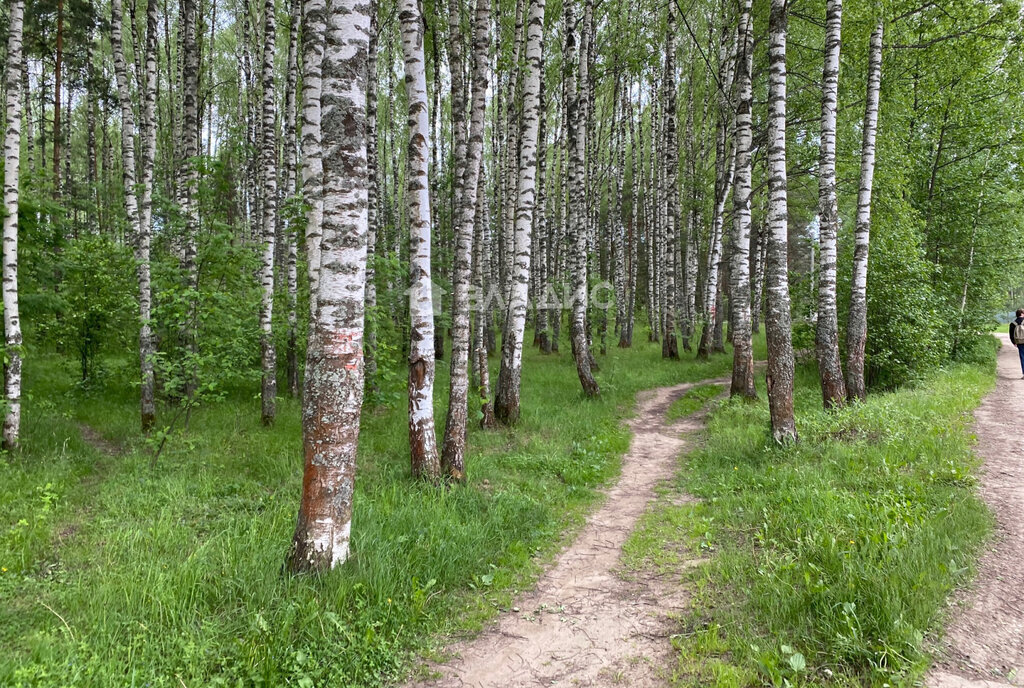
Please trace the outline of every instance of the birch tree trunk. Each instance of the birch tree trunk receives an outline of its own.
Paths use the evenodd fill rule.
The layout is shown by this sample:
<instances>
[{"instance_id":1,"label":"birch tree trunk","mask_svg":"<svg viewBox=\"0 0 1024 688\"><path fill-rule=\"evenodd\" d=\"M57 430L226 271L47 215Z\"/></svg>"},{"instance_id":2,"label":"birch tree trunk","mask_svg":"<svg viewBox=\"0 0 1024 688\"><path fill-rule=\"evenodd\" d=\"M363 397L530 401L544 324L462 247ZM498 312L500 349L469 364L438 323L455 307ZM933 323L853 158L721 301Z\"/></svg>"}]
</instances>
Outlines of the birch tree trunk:
<instances>
[{"instance_id":1,"label":"birch tree trunk","mask_svg":"<svg viewBox=\"0 0 1024 688\"><path fill-rule=\"evenodd\" d=\"M272 425L276 416L276 354L272 334L272 321L274 286L274 263L276 232L276 197L277 193L274 61L276 31L275 0L266 0L265 5L262 77L263 96L262 147L263 196L262 201L262 260L260 274L262 293L259 323L260 335L262 379L261 390L261 420L264 425Z\"/></svg>"},{"instance_id":2,"label":"birch tree trunk","mask_svg":"<svg viewBox=\"0 0 1024 688\"><path fill-rule=\"evenodd\" d=\"M824 407L831 408L843 405L847 396L840 360L836 286L838 222L838 204L836 182L836 129L841 38L842 0L827 0L826 11L825 57L823 70L819 176L819 249L817 298L816 349Z\"/></svg>"},{"instance_id":3,"label":"birch tree trunk","mask_svg":"<svg viewBox=\"0 0 1024 688\"><path fill-rule=\"evenodd\" d=\"M296 196L297 160L296 121L296 93L298 72L297 59L299 30L301 19L301 0L290 0L289 31L289 40L285 94L284 166L287 174L287 184L282 196L292 208ZM284 236L285 242L287 301L287 338L286 361L288 394L294 398L299 396L299 377L297 357L297 253L296 238L297 222L293 212L287 212Z\"/></svg>"},{"instance_id":4,"label":"birch tree trunk","mask_svg":"<svg viewBox=\"0 0 1024 688\"><path fill-rule=\"evenodd\" d=\"M440 464L436 444L433 405L433 388L435 369L434 330L431 267L431 217L428 160L431 130L429 126L422 24L417 0L401 0L399 7L408 99L408 126L409 130L407 198L409 216L411 285L409 294L411 337L409 359L409 433L413 476L436 483L440 476Z\"/></svg>"},{"instance_id":5,"label":"birch tree trunk","mask_svg":"<svg viewBox=\"0 0 1024 688\"><path fill-rule=\"evenodd\" d=\"M323 135L326 153L324 161L322 267L316 315L312 321L303 398L303 441L305 462L302 494L296 528L286 564L291 572L326 571L345 562L349 554L356 459L364 383L362 358L367 219L367 179L365 125L367 48L371 5L353 0L331 0L330 16L344 16L344 21L332 22L330 30L325 32L326 49L323 53Z\"/></svg>"},{"instance_id":6,"label":"birch tree trunk","mask_svg":"<svg viewBox=\"0 0 1024 688\"><path fill-rule=\"evenodd\" d=\"M866 298L871 212L871 199L875 162L875 142L877 134L883 39L883 25L880 20L870 38L870 47L867 92L863 128L860 177L855 235L852 284L847 329L847 391L851 400L856 399L863 400L866 395L864 375L867 331L867 307Z\"/></svg>"},{"instance_id":7,"label":"birch tree trunk","mask_svg":"<svg viewBox=\"0 0 1024 688\"><path fill-rule=\"evenodd\" d=\"M704 317L702 332L698 348L698 358L707 359L714 348L714 326L718 317L717 304L719 283L721 278L725 204L732 185L735 168L735 146L730 150L727 139L727 131L729 127L729 94L732 89L732 68L728 43L728 29L723 25L720 38L717 101L715 176L715 204L706 267L702 308Z\"/></svg>"},{"instance_id":8,"label":"birch tree trunk","mask_svg":"<svg viewBox=\"0 0 1024 688\"><path fill-rule=\"evenodd\" d=\"M450 377L449 402L441 457L442 469L447 479L461 483L465 482L465 447L468 416L468 364L470 340L469 288L470 284L474 229L476 225L484 128L485 102L488 85L488 57L490 13L489 0L477 0L474 27L474 50L470 123L464 163L455 167L465 172L461 189L462 193L457 202L458 218L452 308L452 347ZM451 43L461 42L461 37L457 34L449 37Z\"/></svg>"},{"instance_id":9,"label":"birch tree trunk","mask_svg":"<svg viewBox=\"0 0 1024 688\"><path fill-rule=\"evenodd\" d=\"M302 111L301 142L303 164L302 171L302 184L303 196L307 209L306 216L305 239L307 270L310 292L310 312L311 324L316 315L321 255L323 204L323 172L321 130L322 63L325 49L326 15L326 0L304 0L302 37L303 45Z\"/></svg>"},{"instance_id":10,"label":"birch tree trunk","mask_svg":"<svg viewBox=\"0 0 1024 688\"><path fill-rule=\"evenodd\" d=\"M678 173L677 116L675 61L675 18L672 5L669 5L666 37L664 87L665 98L664 123L665 128L664 157L665 197L663 201L665 209L665 250L667 254L662 262L664 278L664 292L665 296L662 353L663 358L678 359L679 355L675 327L676 298L674 256L677 250L677 231L679 211Z\"/></svg>"},{"instance_id":11,"label":"birch tree trunk","mask_svg":"<svg viewBox=\"0 0 1024 688\"><path fill-rule=\"evenodd\" d=\"M7 406L3 426L3 449L12 450L18 446L20 433L21 397L22 341L18 295L18 221L22 102L23 36L24 0L11 0L5 81L7 113L7 123L4 140L4 205L2 255L3 265L2 270L5 347L6 359L4 385Z\"/></svg>"},{"instance_id":12,"label":"birch tree trunk","mask_svg":"<svg viewBox=\"0 0 1024 688\"><path fill-rule=\"evenodd\" d=\"M732 245L732 259L730 272L733 315L730 331L732 338L734 358L730 395L750 399L757 398L754 381L749 274L749 257L751 214L751 182L752 174L751 151L752 127L752 91L751 78L753 51L753 34L751 22L751 0L743 0L740 9L736 84L737 88L737 104L735 126L736 169L733 196L734 207Z\"/></svg>"},{"instance_id":13,"label":"birch tree trunk","mask_svg":"<svg viewBox=\"0 0 1024 688\"><path fill-rule=\"evenodd\" d=\"M123 183L125 191L125 207L131 232L136 235L135 252L139 297L140 332L139 339L140 373L141 380L140 395L141 424L144 431L151 429L155 422L153 356L155 352L150 323L152 302L148 250L148 237L140 236L140 216L136 194L135 131L135 120L122 41L123 27L122 0L111 0L111 40L114 66L122 115L121 131ZM147 250L142 252L144 246Z\"/></svg>"},{"instance_id":14,"label":"birch tree trunk","mask_svg":"<svg viewBox=\"0 0 1024 688\"><path fill-rule=\"evenodd\" d=\"M531 252L531 236L535 203L537 167L537 144L540 113L539 94L542 66L544 0L530 0L526 31L526 57L527 69L523 85L523 103L522 126L518 167L518 198L516 203L514 237L514 267L511 277L510 299L507 307L502 343L502 356L495 402L495 415L498 421L507 425L515 424L520 414L520 397L522 352L527 306Z\"/></svg>"},{"instance_id":15,"label":"birch tree trunk","mask_svg":"<svg viewBox=\"0 0 1024 688\"><path fill-rule=\"evenodd\" d=\"M197 45L197 8L195 0L184 0L181 4L182 60L182 105L183 113L181 133L182 139L180 148L184 157L184 184L181 190L182 208L186 226L182 267L185 274L188 297L186 321L181 335L188 350L193 357L196 351L198 271L197 258L197 240L199 229L199 178L198 157L200 153L199 142L199 109L198 102L199 80L199 51ZM190 396L195 389L197 372L194 359L189 362L186 377L186 393ZM144 220L148 219L144 211Z\"/></svg>"},{"instance_id":16,"label":"birch tree trunk","mask_svg":"<svg viewBox=\"0 0 1024 688\"><path fill-rule=\"evenodd\" d=\"M496 426L491 399L487 342L487 323L490 311L490 305L484 305L476 310L476 349L475 354L478 379L477 393L480 400L481 428L488 429ZM475 291L488 303L484 287L485 275L489 275L491 253L490 228L490 219L488 215L488 205L485 193L478 193L475 226L476 237L474 251L473 284ZM481 155L479 189L486 189L486 180L484 176L484 163Z\"/></svg>"},{"instance_id":17,"label":"birch tree trunk","mask_svg":"<svg viewBox=\"0 0 1024 688\"><path fill-rule=\"evenodd\" d=\"M564 27L567 49L563 58L566 84L566 98L569 150L569 165L572 181L567 209L567 237L571 277L571 301L570 336L572 351L581 385L586 396L593 397L599 395L599 386L592 373L590 352L586 329L587 304L587 239L585 225L583 195L585 191L584 176L584 157L586 140L585 121L579 114L581 96L577 93L575 62L579 58L575 38L575 22L572 0L567 0L564 4Z\"/></svg>"},{"instance_id":18,"label":"birch tree trunk","mask_svg":"<svg viewBox=\"0 0 1024 688\"><path fill-rule=\"evenodd\" d=\"M370 0L370 22L367 64L366 109L367 187L368 195L367 252L365 298L365 383L367 391L375 395L380 393L377 378L377 340L376 336L377 320L377 298L375 265L379 227L378 205L380 200L379 195L377 92L377 61L376 56L378 39L377 0Z\"/></svg>"},{"instance_id":19,"label":"birch tree trunk","mask_svg":"<svg viewBox=\"0 0 1024 688\"><path fill-rule=\"evenodd\" d=\"M791 315L788 276L788 214L786 148L786 77L787 0L771 0L769 22L770 45L769 60L768 172L769 204L766 266L767 312L765 320L768 358L767 383L772 434L777 443L795 442L797 438L793 402L794 374L795 363L791 335Z\"/></svg>"}]
</instances>

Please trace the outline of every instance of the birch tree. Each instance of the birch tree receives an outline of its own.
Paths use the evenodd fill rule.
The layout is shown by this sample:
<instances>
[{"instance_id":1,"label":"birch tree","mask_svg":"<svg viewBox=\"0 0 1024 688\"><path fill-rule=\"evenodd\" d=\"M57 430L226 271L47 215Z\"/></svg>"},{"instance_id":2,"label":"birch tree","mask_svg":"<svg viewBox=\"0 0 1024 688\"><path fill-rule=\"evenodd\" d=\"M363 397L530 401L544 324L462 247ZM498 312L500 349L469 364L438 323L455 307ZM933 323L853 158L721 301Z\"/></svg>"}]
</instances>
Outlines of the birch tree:
<instances>
[{"instance_id":1,"label":"birch tree","mask_svg":"<svg viewBox=\"0 0 1024 688\"><path fill-rule=\"evenodd\" d=\"M733 317L730 331L732 335L734 357L730 395L751 399L756 397L754 382L751 317L751 307L749 298L750 262L749 258L751 215L751 182L752 174L751 151L752 127L752 91L751 78L753 51L753 34L751 22L751 0L743 0L740 9L736 75L737 101L735 128L736 167L733 194L733 223L731 267L730 271Z\"/></svg>"},{"instance_id":2,"label":"birch tree","mask_svg":"<svg viewBox=\"0 0 1024 688\"><path fill-rule=\"evenodd\" d=\"M836 181L836 129L841 38L842 0L826 0L825 56L823 69L819 171L819 246L816 339L816 351L824 405L828 409L845 403L846 393L840 360L836 286L838 225L839 221Z\"/></svg>"},{"instance_id":3,"label":"birch tree","mask_svg":"<svg viewBox=\"0 0 1024 688\"><path fill-rule=\"evenodd\" d=\"M260 271L260 280L262 295L259 319L262 379L261 390L261 422L265 425L272 425L276 416L276 354L272 333L272 322L274 287L274 264L276 233L276 204L277 186L276 151L276 118L274 76L274 60L276 33L275 0L265 0L262 76L263 97L262 116L262 148L261 152L263 177L262 192L262 261Z\"/></svg>"},{"instance_id":4,"label":"birch tree","mask_svg":"<svg viewBox=\"0 0 1024 688\"><path fill-rule=\"evenodd\" d=\"M665 300L663 318L662 357L672 359L679 359L678 345L675 329L675 315L677 298L675 284L675 272L673 258L677 249L677 233L679 210L677 120L675 57L675 17L671 3L668 8L665 50L665 70L664 75L665 117L664 160L665 192L664 204L666 220L664 230L667 261L663 261L664 287Z\"/></svg>"},{"instance_id":5,"label":"birch tree","mask_svg":"<svg viewBox=\"0 0 1024 688\"><path fill-rule=\"evenodd\" d=\"M567 119L568 154L570 173L572 177L570 196L567 206L567 234L569 258L571 266L571 298L570 337L573 356L585 396L591 397L599 395L599 386L593 375L591 364L591 356L586 328L588 298L587 291L587 239L583 216L584 172L584 160L586 135L584 118L580 117L580 99L576 86L575 61L580 58L576 45L573 0L565 0L564 8L565 51L563 55Z\"/></svg>"},{"instance_id":6,"label":"birch tree","mask_svg":"<svg viewBox=\"0 0 1024 688\"><path fill-rule=\"evenodd\" d=\"M326 0L304 0L302 32L303 56L301 145L302 159L302 191L307 210L306 215L305 242L308 280L310 292L310 317L312 322L316 315L321 254L323 202L322 193L323 175L321 127L322 63L325 48L324 39L326 28Z\"/></svg>"},{"instance_id":7,"label":"birch tree","mask_svg":"<svg viewBox=\"0 0 1024 688\"><path fill-rule=\"evenodd\" d=\"M530 0L526 30L527 38L525 54L527 69L523 85L523 102L522 125L518 166L518 198L516 203L514 237L514 267L511 277L510 299L507 307L502 343L502 354L495 403L495 415L498 421L507 425L516 423L520 414L520 400L522 353L526 317L531 255L531 237L536 191L538 130L540 117L539 94L542 66L544 0Z\"/></svg>"},{"instance_id":8,"label":"birch tree","mask_svg":"<svg viewBox=\"0 0 1024 688\"><path fill-rule=\"evenodd\" d=\"M152 297L148 249L149 237L141 234L140 216L136 192L135 119L122 40L124 25L121 0L111 0L111 40L115 73L122 116L121 134L123 183L125 191L125 208L131 232L135 235L135 253L139 298L140 331L139 336L141 425L144 431L151 429L155 423L154 374L153 363L155 352L151 326Z\"/></svg>"},{"instance_id":9,"label":"birch tree","mask_svg":"<svg viewBox=\"0 0 1024 688\"><path fill-rule=\"evenodd\" d=\"M286 563L290 572L325 571L344 563L349 556L356 459L364 383L363 346L367 219L367 171L365 130L367 46L370 20L368 3L351 0L331 0L329 14L345 20L331 22L323 55L322 141L324 145L322 268L318 288L317 311L311 325L303 397L304 477L296 529Z\"/></svg>"},{"instance_id":10,"label":"birch tree","mask_svg":"<svg viewBox=\"0 0 1024 688\"><path fill-rule=\"evenodd\" d=\"M772 433L776 442L785 443L796 441L797 437L793 404L795 362L791 336L791 319L788 277L788 214L786 148L786 78L787 0L771 0L769 20L769 80L767 134L768 156L768 190L769 196L766 268L767 310L765 321L768 359L767 384Z\"/></svg>"},{"instance_id":11,"label":"birch tree","mask_svg":"<svg viewBox=\"0 0 1024 688\"><path fill-rule=\"evenodd\" d=\"M431 217L428 160L431 132L429 123L422 27L422 21L417 0L400 0L399 16L405 65L405 82L408 99L408 126L409 130L407 196L410 239L409 255L411 274L409 297L411 338L409 357L409 433L413 476L432 482L439 480L440 465L436 443L433 407L433 388L435 369L434 330L431 271Z\"/></svg>"},{"instance_id":12,"label":"birch tree","mask_svg":"<svg viewBox=\"0 0 1024 688\"><path fill-rule=\"evenodd\" d=\"M877 134L883 39L883 23L879 21L871 36L865 112L862 129L862 144L851 294L847 327L847 391L851 399L864 399L866 395L864 374L867 331L867 301L866 297L871 214L871 201L875 161L875 143Z\"/></svg>"},{"instance_id":13,"label":"birch tree","mask_svg":"<svg viewBox=\"0 0 1024 688\"><path fill-rule=\"evenodd\" d=\"M18 287L18 227L22 100L22 72L24 68L22 45L24 6L23 0L13 0L10 6L6 72L5 77L7 120L4 142L4 205L2 255L3 265L2 270L5 346L6 360L4 381L7 406L3 426L3 448L10 451L18 446L20 433L21 398L22 336L19 312Z\"/></svg>"},{"instance_id":14,"label":"birch tree","mask_svg":"<svg viewBox=\"0 0 1024 688\"><path fill-rule=\"evenodd\" d=\"M458 482L465 482L465 448L468 413L468 364L470 341L469 289L470 285L474 230L476 226L484 127L485 102L488 85L488 59L490 12L489 0L477 0L474 23L472 92L470 110L470 122L463 169L465 174L458 203L458 228L453 286L452 317L452 345L449 402L441 459L443 471L448 479ZM452 43L460 39L456 36L451 36Z\"/></svg>"}]
</instances>

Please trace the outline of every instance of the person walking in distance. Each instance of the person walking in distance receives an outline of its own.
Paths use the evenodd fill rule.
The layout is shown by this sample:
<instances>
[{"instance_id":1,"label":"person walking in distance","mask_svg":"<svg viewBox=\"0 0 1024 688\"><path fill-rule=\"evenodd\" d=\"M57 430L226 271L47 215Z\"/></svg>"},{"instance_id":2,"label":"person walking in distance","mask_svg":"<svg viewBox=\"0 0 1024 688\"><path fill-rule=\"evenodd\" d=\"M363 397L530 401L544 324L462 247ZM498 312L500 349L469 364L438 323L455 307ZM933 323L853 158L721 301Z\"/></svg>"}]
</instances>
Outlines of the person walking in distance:
<instances>
[{"instance_id":1,"label":"person walking in distance","mask_svg":"<svg viewBox=\"0 0 1024 688\"><path fill-rule=\"evenodd\" d=\"M1016 312L1016 317L1009 325L1009 334L1011 342L1018 348L1022 371L1022 379L1024 379L1024 309L1018 309Z\"/></svg>"}]
</instances>

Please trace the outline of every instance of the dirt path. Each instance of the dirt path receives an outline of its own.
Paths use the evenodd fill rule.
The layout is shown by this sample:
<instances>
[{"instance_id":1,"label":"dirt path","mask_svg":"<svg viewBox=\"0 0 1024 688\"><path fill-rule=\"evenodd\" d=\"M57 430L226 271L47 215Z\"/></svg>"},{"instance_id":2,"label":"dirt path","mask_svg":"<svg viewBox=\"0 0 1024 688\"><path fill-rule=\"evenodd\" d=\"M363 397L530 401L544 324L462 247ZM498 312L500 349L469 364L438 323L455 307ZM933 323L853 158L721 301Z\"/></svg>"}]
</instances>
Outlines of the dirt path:
<instances>
[{"instance_id":1,"label":"dirt path","mask_svg":"<svg viewBox=\"0 0 1024 688\"><path fill-rule=\"evenodd\" d=\"M997 517L996 537L989 551L982 556L977 581L958 601L963 607L946 634L942 656L926 682L934 688L989 688L1024 685L1024 444L1020 441L1024 428L1024 383L1016 349L1004 333L998 359L997 387L976 410L977 455L983 460L980 493Z\"/></svg>"},{"instance_id":2,"label":"dirt path","mask_svg":"<svg viewBox=\"0 0 1024 688\"><path fill-rule=\"evenodd\" d=\"M540 578L535 590L524 594L490 629L470 640L453 643L447 650L455 659L433 668L442 677L413 685L457 688L626 685L639 688L663 685L665 668L670 664L672 616L687 607L687 594L669 581L652 578L628 581L617 575L622 546L655 493L657 483L672 477L678 466L678 458L693 440L693 433L703 428L703 412L668 425L664 417L670 404L693 387L705 383L728 384L728 379L714 379L643 392L639 395L636 416L629 424L634 434L617 483L608 490L605 502L590 518L574 542L558 558L554 566Z\"/></svg>"}]
</instances>

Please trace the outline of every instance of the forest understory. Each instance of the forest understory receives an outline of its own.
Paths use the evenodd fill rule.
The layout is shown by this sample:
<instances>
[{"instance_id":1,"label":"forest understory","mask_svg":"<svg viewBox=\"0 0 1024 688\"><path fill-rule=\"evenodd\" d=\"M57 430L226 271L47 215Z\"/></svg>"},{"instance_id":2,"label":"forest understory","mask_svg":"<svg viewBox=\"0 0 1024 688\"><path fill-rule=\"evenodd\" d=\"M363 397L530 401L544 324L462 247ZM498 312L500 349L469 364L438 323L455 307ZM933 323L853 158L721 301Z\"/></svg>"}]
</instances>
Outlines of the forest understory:
<instances>
[{"instance_id":1,"label":"forest understory","mask_svg":"<svg viewBox=\"0 0 1024 688\"><path fill-rule=\"evenodd\" d=\"M245 394L200 409L152 467L152 444L138 439L133 423L134 397L115 374L98 390L70 385L66 361L42 355L28 370L30 410L46 420L32 426L31 451L5 466L0 508L4 522L17 524L3 533L0 584L0 684L13 686L210 685L389 686L442 648L448 636L474 633L511 606L580 527L616 475L630 435L625 425L639 390L720 376L729 370L729 356L717 355L706 363L661 361L660 346L646 343L601 357L606 394L582 402L574 373L560 358L528 354L523 393L529 408L516 432L470 432L474 461L467 489L437 491L407 478L402 412L370 411L361 440L354 539L360 544L350 565L321 576L288 577L280 570L299 485L291 437L297 430L298 406L284 401L279 425L264 429ZM983 346L978 363L953 365L900 392L876 395L839 413L821 411L813 365L798 368L796 405L801 444L777 448L766 429L766 403L708 401L708 394L684 397L668 416L679 418L712 404L705 444L680 461L678 477L663 487L622 550L623 573L648 571L681 581L692 601L671 635L676 654L659 674L673 685L892 685L909 683L927 668L926 636L940 631L946 596L966 580L992 520L976 495L968 431L970 412L992 383L991 350ZM696 557L707 563L680 572L678 561ZM695 495L698 502L676 500L676 492Z\"/></svg>"}]
</instances>

